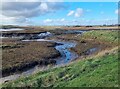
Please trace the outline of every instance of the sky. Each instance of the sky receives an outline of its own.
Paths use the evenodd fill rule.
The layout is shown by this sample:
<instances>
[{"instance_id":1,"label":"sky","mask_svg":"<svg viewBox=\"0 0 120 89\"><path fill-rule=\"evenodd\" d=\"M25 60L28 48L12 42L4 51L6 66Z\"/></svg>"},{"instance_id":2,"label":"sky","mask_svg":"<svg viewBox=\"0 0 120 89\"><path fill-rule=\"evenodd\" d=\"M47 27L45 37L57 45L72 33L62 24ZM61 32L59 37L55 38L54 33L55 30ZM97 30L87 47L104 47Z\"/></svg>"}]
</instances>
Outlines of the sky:
<instances>
[{"instance_id":1,"label":"sky","mask_svg":"<svg viewBox=\"0 0 120 89\"><path fill-rule=\"evenodd\" d=\"M39 26L44 25L53 25L51 26L60 25L64 26L69 25L101 25L108 24L106 25L117 24L118 22L118 17L120 14L120 9L118 9L118 3L116 2L55 2L57 1L47 2L42 1L36 2L30 2L26 1L28 2L2 2L2 7L0 11L0 24L11 25L35 25Z\"/></svg>"}]
</instances>

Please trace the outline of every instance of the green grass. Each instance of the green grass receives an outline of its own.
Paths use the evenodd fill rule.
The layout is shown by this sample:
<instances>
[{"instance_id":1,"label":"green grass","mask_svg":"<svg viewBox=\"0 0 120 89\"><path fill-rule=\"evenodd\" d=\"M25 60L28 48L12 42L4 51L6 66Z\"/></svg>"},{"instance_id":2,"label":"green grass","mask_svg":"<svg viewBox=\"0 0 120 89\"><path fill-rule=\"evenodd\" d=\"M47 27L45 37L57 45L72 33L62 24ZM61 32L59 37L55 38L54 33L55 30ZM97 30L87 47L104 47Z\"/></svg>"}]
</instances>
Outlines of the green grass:
<instances>
[{"instance_id":1,"label":"green grass","mask_svg":"<svg viewBox=\"0 0 120 89\"><path fill-rule=\"evenodd\" d=\"M109 42L118 42L118 33L119 31L112 30L114 31L108 30L102 30L96 31L98 30L92 30L94 31L86 32L83 36L83 38L88 38L86 39L90 38L88 39L93 38L97 37L96 38L96 40L100 40L106 42L106 41Z\"/></svg>"},{"instance_id":2,"label":"green grass","mask_svg":"<svg viewBox=\"0 0 120 89\"><path fill-rule=\"evenodd\" d=\"M50 69L46 71L40 72L36 74L25 78L21 78L13 82L7 83L2 85L4 86L11 87L31 86L44 87L48 86L46 87L117 87L118 85L118 56L115 52L115 54L111 53L113 54L105 54L105 55L101 57L78 61L75 62L67 66L53 69Z\"/></svg>"}]
</instances>

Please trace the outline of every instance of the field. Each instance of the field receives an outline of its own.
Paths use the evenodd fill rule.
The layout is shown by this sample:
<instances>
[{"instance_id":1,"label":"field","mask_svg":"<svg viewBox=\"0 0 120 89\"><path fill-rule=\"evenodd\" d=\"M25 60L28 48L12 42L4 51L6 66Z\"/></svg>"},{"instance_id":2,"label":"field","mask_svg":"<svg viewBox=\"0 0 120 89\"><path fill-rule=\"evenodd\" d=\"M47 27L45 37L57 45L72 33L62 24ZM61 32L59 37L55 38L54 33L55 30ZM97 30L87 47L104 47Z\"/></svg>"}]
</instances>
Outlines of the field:
<instances>
[{"instance_id":1,"label":"field","mask_svg":"<svg viewBox=\"0 0 120 89\"><path fill-rule=\"evenodd\" d=\"M101 30L96 31L92 30L94 31L89 31L85 33L81 36L82 35L75 36L74 34L64 35L64 34L60 36L48 38L50 39L54 39L65 40L78 42L77 46L76 47L71 49L73 51L74 51L80 55L83 55L80 53L85 53L84 51L88 50L83 48L87 48L84 45L86 44L88 48L93 48L92 46L97 47L95 46L100 47L99 51L91 55L86 56L81 58L80 56L76 61L74 61L67 65L60 67L50 69L40 72L37 73L27 77L22 77L14 81L4 83L2 86L5 87L117 87L119 86L118 79L118 54L120 51L118 48L119 44L118 43L118 31L108 30L101 31ZM83 46L80 45L84 44ZM82 52L81 50L82 48Z\"/></svg>"}]
</instances>

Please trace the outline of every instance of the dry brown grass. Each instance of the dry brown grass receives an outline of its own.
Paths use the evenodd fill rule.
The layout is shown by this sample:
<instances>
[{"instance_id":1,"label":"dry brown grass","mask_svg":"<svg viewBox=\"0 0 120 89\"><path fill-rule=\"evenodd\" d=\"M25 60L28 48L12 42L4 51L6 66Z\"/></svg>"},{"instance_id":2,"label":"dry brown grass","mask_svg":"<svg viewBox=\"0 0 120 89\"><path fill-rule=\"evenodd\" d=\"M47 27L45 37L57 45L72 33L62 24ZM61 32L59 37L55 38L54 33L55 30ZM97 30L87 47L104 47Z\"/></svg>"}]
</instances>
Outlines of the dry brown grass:
<instances>
[{"instance_id":1,"label":"dry brown grass","mask_svg":"<svg viewBox=\"0 0 120 89\"><path fill-rule=\"evenodd\" d=\"M113 30L117 30L118 28L118 26L110 26L106 27L102 26L103 27L98 26L88 27L83 26L79 27L62 27L63 29L68 30L101 30L99 29L103 30L101 29L110 30L110 29Z\"/></svg>"},{"instance_id":2,"label":"dry brown grass","mask_svg":"<svg viewBox=\"0 0 120 89\"><path fill-rule=\"evenodd\" d=\"M22 42L18 40L12 39L5 39L4 41L3 39L3 44L2 57L2 61L3 69L6 68L12 67L15 66L19 66L23 64L28 63L34 61L32 62L36 61L39 61L43 59L48 59L54 57L59 56L59 52L54 48L55 44L56 43L44 42Z\"/></svg>"},{"instance_id":3,"label":"dry brown grass","mask_svg":"<svg viewBox=\"0 0 120 89\"><path fill-rule=\"evenodd\" d=\"M103 30L101 29L112 30L118 30L118 26L107 26L109 27L101 26L103 27L97 26L89 27L83 26L79 27L75 27L69 26L71 27L63 26L28 26L30 27L26 26L27 27L20 27L26 30L15 31L11 31L3 32L1 33L37 33L45 31L53 31L51 30L55 31L57 29L72 30L101 30L99 29Z\"/></svg>"}]
</instances>

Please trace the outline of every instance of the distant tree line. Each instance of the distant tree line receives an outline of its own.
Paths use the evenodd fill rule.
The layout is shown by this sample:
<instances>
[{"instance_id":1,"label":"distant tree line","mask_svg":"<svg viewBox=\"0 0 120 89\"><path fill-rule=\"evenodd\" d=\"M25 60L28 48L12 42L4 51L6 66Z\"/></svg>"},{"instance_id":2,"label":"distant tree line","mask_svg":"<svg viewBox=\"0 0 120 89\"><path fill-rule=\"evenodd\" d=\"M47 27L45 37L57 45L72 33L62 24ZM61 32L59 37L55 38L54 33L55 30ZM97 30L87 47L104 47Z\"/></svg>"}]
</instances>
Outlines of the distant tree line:
<instances>
[{"instance_id":1,"label":"distant tree line","mask_svg":"<svg viewBox=\"0 0 120 89\"><path fill-rule=\"evenodd\" d=\"M68 26L66 27L95 27L93 26L103 27L116 26L120 26L120 24L115 24L109 25L106 24L102 25L85 25L87 26L80 25Z\"/></svg>"}]
</instances>

